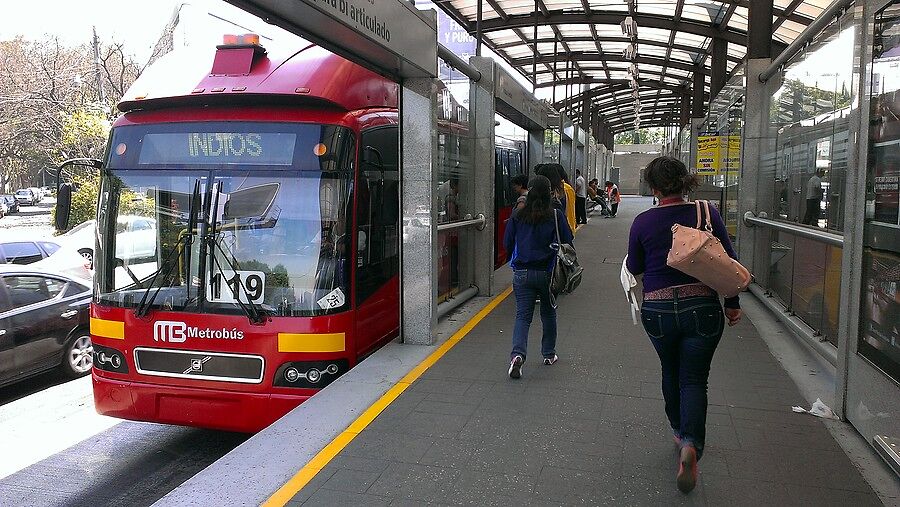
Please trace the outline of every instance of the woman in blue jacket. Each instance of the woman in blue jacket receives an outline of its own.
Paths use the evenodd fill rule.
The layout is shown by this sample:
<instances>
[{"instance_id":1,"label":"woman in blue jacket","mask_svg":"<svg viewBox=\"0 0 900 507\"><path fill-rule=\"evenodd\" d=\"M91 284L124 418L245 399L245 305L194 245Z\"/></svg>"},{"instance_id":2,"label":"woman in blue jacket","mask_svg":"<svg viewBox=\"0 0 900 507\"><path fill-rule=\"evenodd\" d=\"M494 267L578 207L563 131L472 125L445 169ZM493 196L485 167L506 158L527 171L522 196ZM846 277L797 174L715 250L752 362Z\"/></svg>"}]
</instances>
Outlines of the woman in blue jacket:
<instances>
[{"instance_id":1,"label":"woman in blue jacket","mask_svg":"<svg viewBox=\"0 0 900 507\"><path fill-rule=\"evenodd\" d=\"M540 311L543 329L542 348L543 364L553 365L558 359L555 349L557 330L556 310L553 305L550 293L550 274L556 258L556 251L553 245L557 243L557 227L559 232L559 243L572 243L573 235L564 214L554 209L551 203L551 182L545 176L536 176L530 181L525 207L513 215L507 224L504 240L505 249L514 253L510 264L513 270L513 287L516 299L516 318L512 340L512 350L508 373L511 378L520 379L526 355L528 333L533 317L536 300L540 298Z\"/></svg>"}]
</instances>

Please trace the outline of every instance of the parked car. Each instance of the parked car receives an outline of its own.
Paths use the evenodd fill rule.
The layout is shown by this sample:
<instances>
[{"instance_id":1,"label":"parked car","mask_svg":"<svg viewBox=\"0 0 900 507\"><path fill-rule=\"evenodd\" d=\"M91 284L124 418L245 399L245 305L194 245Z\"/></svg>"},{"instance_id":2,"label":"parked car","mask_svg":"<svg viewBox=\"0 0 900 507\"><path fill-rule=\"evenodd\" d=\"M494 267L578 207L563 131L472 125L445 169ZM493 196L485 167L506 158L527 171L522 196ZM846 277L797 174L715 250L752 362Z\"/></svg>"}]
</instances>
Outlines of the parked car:
<instances>
[{"instance_id":1,"label":"parked car","mask_svg":"<svg viewBox=\"0 0 900 507\"><path fill-rule=\"evenodd\" d=\"M54 368L60 368L67 376L78 377L90 373L93 362L93 352L89 329L89 305L92 292L86 283L60 273L47 272L26 267L7 264L0 266L0 386L12 383Z\"/></svg>"},{"instance_id":2,"label":"parked car","mask_svg":"<svg viewBox=\"0 0 900 507\"><path fill-rule=\"evenodd\" d=\"M80 279L85 280L87 284L93 277L92 264L73 248L68 246L62 246L50 256L28 265L29 267L40 270L57 272Z\"/></svg>"},{"instance_id":3,"label":"parked car","mask_svg":"<svg viewBox=\"0 0 900 507\"><path fill-rule=\"evenodd\" d=\"M44 197L51 196L53 195L54 191L53 187L48 186L44 186L40 188Z\"/></svg>"},{"instance_id":4,"label":"parked car","mask_svg":"<svg viewBox=\"0 0 900 507\"><path fill-rule=\"evenodd\" d=\"M0 201L0 218L2 218L6 215L8 214L8 207L5 201L1 200Z\"/></svg>"},{"instance_id":5,"label":"parked car","mask_svg":"<svg viewBox=\"0 0 900 507\"><path fill-rule=\"evenodd\" d=\"M19 205L17 200L14 195L10 194L2 194L0 197L0 201L4 201L8 209L9 214L13 213L17 213L19 210Z\"/></svg>"},{"instance_id":6,"label":"parked car","mask_svg":"<svg viewBox=\"0 0 900 507\"><path fill-rule=\"evenodd\" d=\"M42 202L44 195L43 191L40 188L36 187L29 187L29 188L33 193L36 197L36 203Z\"/></svg>"},{"instance_id":7,"label":"parked car","mask_svg":"<svg viewBox=\"0 0 900 507\"><path fill-rule=\"evenodd\" d=\"M10 240L0 241L0 264L15 264L24 265L34 263L50 256L61 248L58 243L48 240L22 240Z\"/></svg>"},{"instance_id":8,"label":"parked car","mask_svg":"<svg viewBox=\"0 0 900 507\"><path fill-rule=\"evenodd\" d=\"M116 230L116 257L125 260L130 260L150 258L156 256L156 244L157 238L156 219L133 215L118 216ZM60 244L74 248L87 260L92 264L95 244L95 220L90 220L78 225L66 233L55 238Z\"/></svg>"},{"instance_id":9,"label":"parked car","mask_svg":"<svg viewBox=\"0 0 900 507\"><path fill-rule=\"evenodd\" d=\"M31 189L19 189L14 195L16 199L20 205L27 205L32 206L37 203L37 197Z\"/></svg>"}]
</instances>

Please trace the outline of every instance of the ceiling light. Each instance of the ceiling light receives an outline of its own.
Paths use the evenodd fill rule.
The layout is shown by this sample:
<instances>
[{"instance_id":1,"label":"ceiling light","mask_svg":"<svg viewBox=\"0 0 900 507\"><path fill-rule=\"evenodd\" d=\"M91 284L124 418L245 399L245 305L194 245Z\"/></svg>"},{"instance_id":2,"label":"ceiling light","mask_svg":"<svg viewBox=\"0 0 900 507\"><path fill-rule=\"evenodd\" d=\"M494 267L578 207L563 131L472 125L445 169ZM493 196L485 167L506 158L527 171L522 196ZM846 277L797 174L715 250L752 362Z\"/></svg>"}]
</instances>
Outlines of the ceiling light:
<instances>
[{"instance_id":1,"label":"ceiling light","mask_svg":"<svg viewBox=\"0 0 900 507\"><path fill-rule=\"evenodd\" d=\"M620 24L623 34L631 38L636 38L637 34L638 26L634 19L630 16L627 16Z\"/></svg>"},{"instance_id":2,"label":"ceiling light","mask_svg":"<svg viewBox=\"0 0 900 507\"><path fill-rule=\"evenodd\" d=\"M637 45L633 43L628 44L623 52L624 59L631 61L636 57L637 51Z\"/></svg>"}]
</instances>

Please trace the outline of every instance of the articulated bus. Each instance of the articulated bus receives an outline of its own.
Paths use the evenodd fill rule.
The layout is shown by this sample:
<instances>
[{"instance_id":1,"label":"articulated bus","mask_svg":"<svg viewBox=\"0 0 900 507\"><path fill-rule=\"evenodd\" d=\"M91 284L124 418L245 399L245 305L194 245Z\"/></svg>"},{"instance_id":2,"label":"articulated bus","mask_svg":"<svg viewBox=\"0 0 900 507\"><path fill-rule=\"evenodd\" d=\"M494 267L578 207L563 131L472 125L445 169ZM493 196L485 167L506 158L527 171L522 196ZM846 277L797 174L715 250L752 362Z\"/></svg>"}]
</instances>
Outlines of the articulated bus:
<instances>
[{"instance_id":1,"label":"articulated bus","mask_svg":"<svg viewBox=\"0 0 900 507\"><path fill-rule=\"evenodd\" d=\"M266 427L399 334L399 251L402 232L399 202L398 84L313 45L275 55L262 48L255 36L230 37L210 55L190 51L172 52L147 69L118 105L123 114L114 124L101 173L91 330L94 349L93 394L98 413L127 419L250 432ZM156 250L138 255L123 255L116 242L137 240L117 232L117 223L130 215L150 218L155 227L143 232Z\"/></svg>"}]
</instances>

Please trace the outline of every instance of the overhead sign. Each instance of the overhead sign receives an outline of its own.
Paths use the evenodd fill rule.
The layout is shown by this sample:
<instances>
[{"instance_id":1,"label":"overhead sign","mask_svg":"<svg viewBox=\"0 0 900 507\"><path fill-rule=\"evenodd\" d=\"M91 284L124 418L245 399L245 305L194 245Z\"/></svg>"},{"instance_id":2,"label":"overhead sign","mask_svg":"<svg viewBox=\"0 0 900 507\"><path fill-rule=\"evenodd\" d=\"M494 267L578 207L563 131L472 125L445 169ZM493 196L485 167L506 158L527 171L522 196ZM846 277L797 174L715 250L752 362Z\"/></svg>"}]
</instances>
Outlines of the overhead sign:
<instances>
[{"instance_id":1,"label":"overhead sign","mask_svg":"<svg viewBox=\"0 0 900 507\"><path fill-rule=\"evenodd\" d=\"M310 40L350 60L382 73L404 78L437 76L437 33L434 13L419 11L405 0L226 0L231 3L291 32Z\"/></svg>"}]
</instances>

